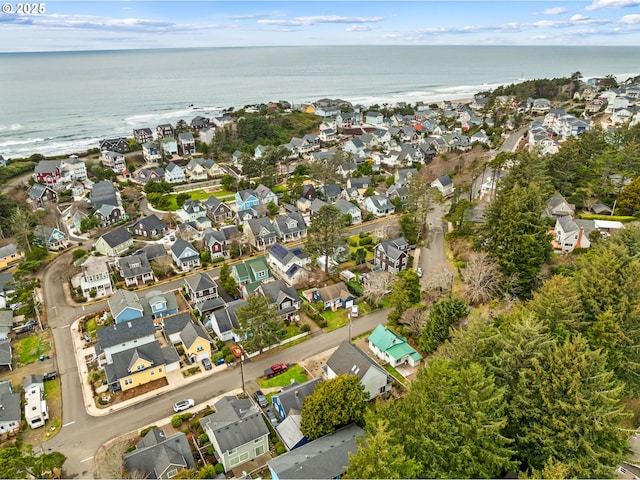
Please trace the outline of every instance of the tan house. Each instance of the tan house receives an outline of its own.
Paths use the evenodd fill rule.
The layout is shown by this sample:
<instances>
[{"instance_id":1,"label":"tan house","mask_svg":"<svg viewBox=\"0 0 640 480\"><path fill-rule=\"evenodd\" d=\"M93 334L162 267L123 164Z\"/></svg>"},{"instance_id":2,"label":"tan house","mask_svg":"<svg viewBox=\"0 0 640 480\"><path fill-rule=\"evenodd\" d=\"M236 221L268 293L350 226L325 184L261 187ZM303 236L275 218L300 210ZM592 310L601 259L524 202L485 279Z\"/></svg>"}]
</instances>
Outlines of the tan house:
<instances>
[{"instance_id":1,"label":"tan house","mask_svg":"<svg viewBox=\"0 0 640 480\"><path fill-rule=\"evenodd\" d=\"M24 258L24 252L20 251L16 244L8 244L0 248L0 269L5 268L14 263Z\"/></svg>"},{"instance_id":2,"label":"tan house","mask_svg":"<svg viewBox=\"0 0 640 480\"><path fill-rule=\"evenodd\" d=\"M189 313L182 313L177 315L169 316L164 318L164 330L166 338L175 345L182 344L186 356L193 364L206 358L211 358L212 352L211 346L212 342L211 339L201 324L193 321Z\"/></svg>"}]
</instances>

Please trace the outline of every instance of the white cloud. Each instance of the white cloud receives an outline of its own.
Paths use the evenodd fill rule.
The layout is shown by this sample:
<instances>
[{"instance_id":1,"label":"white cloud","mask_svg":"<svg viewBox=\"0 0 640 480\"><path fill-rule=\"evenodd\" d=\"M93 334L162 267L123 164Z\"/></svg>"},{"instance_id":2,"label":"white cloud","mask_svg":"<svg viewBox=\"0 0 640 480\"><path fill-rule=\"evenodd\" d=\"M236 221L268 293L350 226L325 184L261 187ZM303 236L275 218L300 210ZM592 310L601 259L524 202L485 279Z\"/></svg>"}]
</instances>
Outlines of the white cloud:
<instances>
[{"instance_id":1,"label":"white cloud","mask_svg":"<svg viewBox=\"0 0 640 480\"><path fill-rule=\"evenodd\" d=\"M589 19L589 17L580 14L576 14L570 17L570 19L571 21L576 22L584 21Z\"/></svg>"},{"instance_id":2,"label":"white cloud","mask_svg":"<svg viewBox=\"0 0 640 480\"><path fill-rule=\"evenodd\" d=\"M620 18L619 23L627 25L638 24L640 23L640 14L630 14L624 16Z\"/></svg>"},{"instance_id":3,"label":"white cloud","mask_svg":"<svg viewBox=\"0 0 640 480\"><path fill-rule=\"evenodd\" d=\"M640 0L594 0L592 4L584 9L589 11L594 10L605 8L622 8L636 6L640 5Z\"/></svg>"},{"instance_id":4,"label":"white cloud","mask_svg":"<svg viewBox=\"0 0 640 480\"><path fill-rule=\"evenodd\" d=\"M347 32L365 32L373 30L373 27L372 27L368 25L352 25L344 29Z\"/></svg>"},{"instance_id":5,"label":"white cloud","mask_svg":"<svg viewBox=\"0 0 640 480\"><path fill-rule=\"evenodd\" d=\"M383 21L383 17L351 17L331 15L326 15L324 16L314 16L296 17L290 20L258 20L258 24L281 26L310 26L318 24L337 23L371 23Z\"/></svg>"},{"instance_id":6,"label":"white cloud","mask_svg":"<svg viewBox=\"0 0 640 480\"><path fill-rule=\"evenodd\" d=\"M567 12L567 9L563 7L553 7L542 11L542 14L549 15L558 15Z\"/></svg>"}]
</instances>

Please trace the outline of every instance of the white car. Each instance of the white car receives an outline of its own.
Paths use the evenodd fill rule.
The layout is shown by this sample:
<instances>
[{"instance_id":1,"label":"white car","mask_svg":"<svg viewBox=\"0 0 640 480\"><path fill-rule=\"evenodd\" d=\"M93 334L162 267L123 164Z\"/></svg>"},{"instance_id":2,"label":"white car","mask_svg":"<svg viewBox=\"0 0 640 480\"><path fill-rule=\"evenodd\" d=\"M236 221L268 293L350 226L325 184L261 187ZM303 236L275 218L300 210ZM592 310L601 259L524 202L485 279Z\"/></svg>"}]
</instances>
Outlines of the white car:
<instances>
[{"instance_id":1,"label":"white car","mask_svg":"<svg viewBox=\"0 0 640 480\"><path fill-rule=\"evenodd\" d=\"M178 413L187 409L195 406L195 403L193 399L187 399L176 402L173 407L174 412Z\"/></svg>"}]
</instances>

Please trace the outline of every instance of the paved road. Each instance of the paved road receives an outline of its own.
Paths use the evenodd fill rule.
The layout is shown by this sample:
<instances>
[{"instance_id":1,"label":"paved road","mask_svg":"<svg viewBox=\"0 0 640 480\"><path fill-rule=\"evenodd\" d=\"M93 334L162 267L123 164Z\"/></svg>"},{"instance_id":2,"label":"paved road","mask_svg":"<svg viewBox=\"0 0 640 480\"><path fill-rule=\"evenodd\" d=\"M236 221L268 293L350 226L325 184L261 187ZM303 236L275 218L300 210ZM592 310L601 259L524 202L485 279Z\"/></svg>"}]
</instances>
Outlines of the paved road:
<instances>
[{"instance_id":1,"label":"paved road","mask_svg":"<svg viewBox=\"0 0 640 480\"><path fill-rule=\"evenodd\" d=\"M444 238L447 222L442 219L445 210L449 208L447 204L437 204L434 208L428 215L429 231L427 244L422 248L419 260L419 265L423 270L423 275L421 279L421 284L423 288L427 287L432 280L434 276L438 276L447 266Z\"/></svg>"},{"instance_id":2,"label":"paved road","mask_svg":"<svg viewBox=\"0 0 640 480\"><path fill-rule=\"evenodd\" d=\"M45 271L42 282L49 324L52 329L56 345L57 356L56 360L62 384L63 410L61 431L43 446L60 451L68 457L64 470L68 476L85 478L95 476L93 456L103 443L120 435L156 422L173 414L170 406L176 401L183 398L193 398L199 403L241 386L240 369L228 370L183 387L179 390L102 417L92 417L87 414L79 382L87 380L80 378L72 349L70 326L78 316L105 308L106 302L100 302L84 307L67 306L62 285L66 281L65 276L72 255L68 252L57 258ZM309 340L284 350L265 354L245 364L245 379L253 379L261 375L265 368L274 363L294 363L332 348L348 338L349 332L347 327L328 333L319 333ZM355 320L352 325L352 335L356 336L371 330L379 323L386 323L388 311L384 310ZM171 283L163 286L163 290L174 288ZM182 284L182 278L172 283Z\"/></svg>"}]
</instances>

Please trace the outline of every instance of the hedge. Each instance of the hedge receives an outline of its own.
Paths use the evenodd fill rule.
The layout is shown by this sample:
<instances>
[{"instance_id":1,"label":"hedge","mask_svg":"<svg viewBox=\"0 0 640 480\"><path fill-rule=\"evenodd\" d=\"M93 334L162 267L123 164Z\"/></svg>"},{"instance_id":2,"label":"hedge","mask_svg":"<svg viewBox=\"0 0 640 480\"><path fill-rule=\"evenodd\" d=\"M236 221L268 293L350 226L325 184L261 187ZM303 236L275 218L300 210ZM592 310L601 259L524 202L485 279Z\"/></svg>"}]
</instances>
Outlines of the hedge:
<instances>
[{"instance_id":1,"label":"hedge","mask_svg":"<svg viewBox=\"0 0 640 480\"><path fill-rule=\"evenodd\" d=\"M631 222L637 220L634 216L611 216L607 215L587 214L580 214L578 217L581 219L594 220L598 220L619 221L625 223Z\"/></svg>"}]
</instances>

